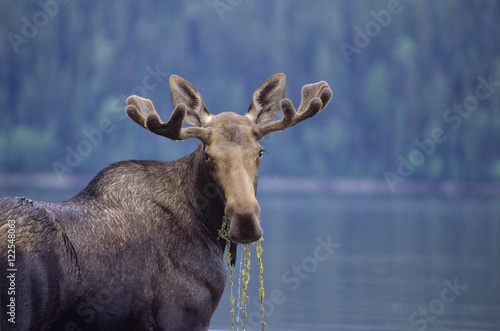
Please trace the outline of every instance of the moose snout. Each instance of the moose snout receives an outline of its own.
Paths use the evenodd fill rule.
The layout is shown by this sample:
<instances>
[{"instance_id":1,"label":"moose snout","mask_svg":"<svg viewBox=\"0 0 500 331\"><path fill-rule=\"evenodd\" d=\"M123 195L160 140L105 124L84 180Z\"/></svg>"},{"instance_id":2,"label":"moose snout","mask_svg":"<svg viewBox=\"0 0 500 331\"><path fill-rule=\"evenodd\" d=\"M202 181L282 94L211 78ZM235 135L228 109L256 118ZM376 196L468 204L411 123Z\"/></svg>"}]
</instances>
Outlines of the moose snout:
<instances>
[{"instance_id":1,"label":"moose snout","mask_svg":"<svg viewBox=\"0 0 500 331\"><path fill-rule=\"evenodd\" d=\"M228 201L226 204L225 213L226 217L229 221L229 239L236 243L245 244L254 242L260 239L264 233L260 225L260 207L256 200L250 203L242 204L232 201Z\"/></svg>"}]
</instances>

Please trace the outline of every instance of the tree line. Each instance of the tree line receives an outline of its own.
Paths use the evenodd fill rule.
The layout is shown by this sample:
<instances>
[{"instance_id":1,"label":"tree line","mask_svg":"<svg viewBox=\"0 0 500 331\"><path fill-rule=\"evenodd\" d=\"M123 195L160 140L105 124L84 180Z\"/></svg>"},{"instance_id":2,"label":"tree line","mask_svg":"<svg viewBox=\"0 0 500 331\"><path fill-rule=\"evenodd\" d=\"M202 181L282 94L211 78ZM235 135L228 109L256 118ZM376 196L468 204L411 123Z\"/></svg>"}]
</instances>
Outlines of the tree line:
<instances>
[{"instance_id":1,"label":"tree line","mask_svg":"<svg viewBox=\"0 0 500 331\"><path fill-rule=\"evenodd\" d=\"M262 165L262 173L284 176L382 178L395 187L409 180L499 181L500 177L500 34L500 4L495 1L375 1L371 2L321 1L311 4L300 1L250 2L199 1L195 2L113 1L91 3L66 0L48 0L39 2L4 2L0 11L0 116L0 172L53 172L62 176L69 173L93 173L112 162L129 158L174 159L191 151L197 142L173 143L140 129L123 115L127 95L136 94L152 99L163 119L167 120L171 112L168 75L177 74L188 80L199 90L211 112L230 111L245 113L253 92L260 83L277 72L287 74L287 94L298 108L301 86L324 79L335 92L331 104L321 114L292 130L274 134L263 141L269 156Z\"/></svg>"}]
</instances>

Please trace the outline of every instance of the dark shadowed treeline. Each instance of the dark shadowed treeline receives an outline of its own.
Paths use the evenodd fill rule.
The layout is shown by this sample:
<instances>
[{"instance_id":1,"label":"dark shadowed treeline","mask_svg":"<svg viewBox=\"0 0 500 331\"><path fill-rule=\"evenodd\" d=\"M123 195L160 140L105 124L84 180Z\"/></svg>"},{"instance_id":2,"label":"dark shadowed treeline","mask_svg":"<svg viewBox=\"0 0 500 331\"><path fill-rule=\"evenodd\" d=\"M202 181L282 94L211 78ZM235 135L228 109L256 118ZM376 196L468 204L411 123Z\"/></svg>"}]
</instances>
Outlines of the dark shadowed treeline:
<instances>
[{"instance_id":1,"label":"dark shadowed treeline","mask_svg":"<svg viewBox=\"0 0 500 331\"><path fill-rule=\"evenodd\" d=\"M70 173L93 173L112 162L129 158L173 159L192 151L196 142L174 143L140 129L124 116L125 97L133 93L152 99L165 122L171 112L168 75L178 74L192 83L200 92L212 113L229 110L244 113L248 107L252 93L262 81L278 72L287 74L287 95L298 107L301 86L324 79L331 85L334 95L332 101L324 112L290 132L276 133L262 141L269 154L261 166L264 174L325 177L368 177L384 179L393 187L407 180L500 181L500 3L496 1L271 1L118 1L42 0L38 1L4 1L0 6L0 172L54 172L61 176Z\"/></svg>"}]
</instances>

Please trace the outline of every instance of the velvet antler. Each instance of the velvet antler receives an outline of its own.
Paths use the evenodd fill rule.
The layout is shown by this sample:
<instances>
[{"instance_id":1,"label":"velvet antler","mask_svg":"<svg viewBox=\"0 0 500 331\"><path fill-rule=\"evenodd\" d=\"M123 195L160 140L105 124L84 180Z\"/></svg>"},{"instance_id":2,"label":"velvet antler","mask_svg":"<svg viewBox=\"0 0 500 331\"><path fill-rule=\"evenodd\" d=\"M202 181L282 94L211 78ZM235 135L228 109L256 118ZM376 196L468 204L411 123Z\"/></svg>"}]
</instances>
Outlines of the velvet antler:
<instances>
[{"instance_id":1,"label":"velvet antler","mask_svg":"<svg viewBox=\"0 0 500 331\"><path fill-rule=\"evenodd\" d=\"M204 105L200 95L192 85L178 76L172 75L170 78L170 85L174 110L168 122L163 123L150 100L135 95L128 97L127 102L126 113L136 123L154 133L168 138L174 140L183 140L192 137L198 138L202 142L207 142L211 133L211 129L201 127L205 122L210 120L210 114ZM196 126L183 128L183 121Z\"/></svg>"},{"instance_id":2,"label":"velvet antler","mask_svg":"<svg viewBox=\"0 0 500 331\"><path fill-rule=\"evenodd\" d=\"M255 125L254 130L255 134L261 139L266 135L272 132L280 131L293 126L313 116L326 107L332 96L332 91L329 86L324 80L316 83L305 85L302 89L302 99L298 111L295 110L292 103L289 99L282 99L280 105L282 111L284 116L279 120L257 124Z\"/></svg>"}]
</instances>

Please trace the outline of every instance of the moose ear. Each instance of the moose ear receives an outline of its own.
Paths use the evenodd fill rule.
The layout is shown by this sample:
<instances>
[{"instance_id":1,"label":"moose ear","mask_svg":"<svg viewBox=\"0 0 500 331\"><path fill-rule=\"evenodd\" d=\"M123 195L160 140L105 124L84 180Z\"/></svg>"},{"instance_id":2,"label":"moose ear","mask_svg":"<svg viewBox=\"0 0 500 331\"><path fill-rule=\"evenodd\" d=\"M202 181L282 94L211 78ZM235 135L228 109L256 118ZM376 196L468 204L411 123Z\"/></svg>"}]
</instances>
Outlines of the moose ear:
<instances>
[{"instance_id":1,"label":"moose ear","mask_svg":"<svg viewBox=\"0 0 500 331\"><path fill-rule=\"evenodd\" d=\"M191 84L182 78L176 75L171 75L169 81L171 92L171 99L174 110L179 104L184 104L187 109L184 121L189 124L200 127L209 122L212 118L199 93Z\"/></svg>"},{"instance_id":2,"label":"moose ear","mask_svg":"<svg viewBox=\"0 0 500 331\"><path fill-rule=\"evenodd\" d=\"M253 95L251 104L246 114L247 117L251 119L253 123L258 124L268 121L275 117L280 110L280 102L284 99L286 78L283 73L279 73L268 79L259 86Z\"/></svg>"}]
</instances>

